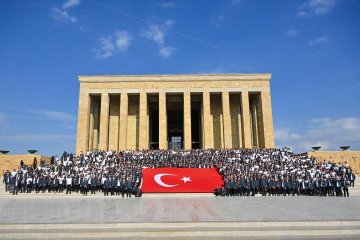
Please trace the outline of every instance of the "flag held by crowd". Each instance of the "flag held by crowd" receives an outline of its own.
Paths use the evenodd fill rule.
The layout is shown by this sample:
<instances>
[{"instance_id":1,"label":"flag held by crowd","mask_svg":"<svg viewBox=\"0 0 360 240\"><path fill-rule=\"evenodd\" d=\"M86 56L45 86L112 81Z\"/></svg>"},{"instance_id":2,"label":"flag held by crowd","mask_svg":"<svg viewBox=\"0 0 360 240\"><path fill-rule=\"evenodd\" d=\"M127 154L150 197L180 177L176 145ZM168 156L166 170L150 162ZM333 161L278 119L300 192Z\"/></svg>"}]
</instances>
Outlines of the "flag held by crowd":
<instances>
[{"instance_id":1,"label":"flag held by crowd","mask_svg":"<svg viewBox=\"0 0 360 240\"><path fill-rule=\"evenodd\" d=\"M144 168L143 171L143 180L142 191L150 193L151 192L167 192L176 193L195 192L202 193L213 192L215 188L223 186L223 180L221 176L215 168Z\"/></svg>"}]
</instances>

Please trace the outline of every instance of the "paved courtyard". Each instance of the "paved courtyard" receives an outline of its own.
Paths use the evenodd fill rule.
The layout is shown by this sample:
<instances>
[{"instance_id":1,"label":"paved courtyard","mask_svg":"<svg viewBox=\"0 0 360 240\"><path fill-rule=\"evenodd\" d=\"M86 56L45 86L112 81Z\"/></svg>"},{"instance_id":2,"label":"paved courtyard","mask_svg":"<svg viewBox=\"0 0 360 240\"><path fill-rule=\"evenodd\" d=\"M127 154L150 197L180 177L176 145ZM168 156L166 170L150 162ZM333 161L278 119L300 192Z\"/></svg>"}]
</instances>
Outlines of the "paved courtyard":
<instances>
[{"instance_id":1,"label":"paved courtyard","mask_svg":"<svg viewBox=\"0 0 360 240\"><path fill-rule=\"evenodd\" d=\"M28 197L20 196L0 198L0 224L18 223L56 223L60 224L73 223L127 223L164 222L229 222L238 221L242 222L257 221L331 221L360 220L360 196L353 196L349 198L317 197L238 197L217 198L212 196L201 196L189 197L173 196L161 196L155 197L131 198L94 197L59 197L55 198L47 197Z\"/></svg>"}]
</instances>

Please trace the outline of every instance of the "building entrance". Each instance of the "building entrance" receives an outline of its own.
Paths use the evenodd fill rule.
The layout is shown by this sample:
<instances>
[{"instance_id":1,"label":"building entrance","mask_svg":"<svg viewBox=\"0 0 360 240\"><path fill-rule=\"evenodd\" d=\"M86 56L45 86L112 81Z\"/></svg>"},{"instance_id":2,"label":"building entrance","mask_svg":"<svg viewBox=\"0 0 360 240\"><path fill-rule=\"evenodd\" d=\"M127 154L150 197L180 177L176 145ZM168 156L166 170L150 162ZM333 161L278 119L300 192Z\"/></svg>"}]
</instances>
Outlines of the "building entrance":
<instances>
[{"instance_id":1,"label":"building entrance","mask_svg":"<svg viewBox=\"0 0 360 240\"><path fill-rule=\"evenodd\" d=\"M181 95L168 95L167 98L167 132L168 148L171 149L182 149L183 147L183 126L184 128L183 121L184 117L183 112L183 96Z\"/></svg>"}]
</instances>

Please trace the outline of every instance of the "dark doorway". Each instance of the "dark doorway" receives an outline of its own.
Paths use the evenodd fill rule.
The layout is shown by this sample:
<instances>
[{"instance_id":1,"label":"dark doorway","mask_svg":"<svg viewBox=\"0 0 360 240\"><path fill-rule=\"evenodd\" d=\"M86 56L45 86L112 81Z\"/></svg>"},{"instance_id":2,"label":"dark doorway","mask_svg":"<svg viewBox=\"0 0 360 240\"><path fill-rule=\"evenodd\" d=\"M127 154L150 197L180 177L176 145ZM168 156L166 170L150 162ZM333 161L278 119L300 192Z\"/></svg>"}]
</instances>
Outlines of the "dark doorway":
<instances>
[{"instance_id":1,"label":"dark doorway","mask_svg":"<svg viewBox=\"0 0 360 240\"><path fill-rule=\"evenodd\" d=\"M179 110L168 110L167 113L167 117L168 123L167 121L168 129L168 136L169 148L172 149L181 149L183 146L183 111Z\"/></svg>"},{"instance_id":2,"label":"dark doorway","mask_svg":"<svg viewBox=\"0 0 360 240\"><path fill-rule=\"evenodd\" d=\"M167 96L167 102L166 106L167 110L167 130L168 148L171 149L182 149L183 147L183 97L182 95L174 94L175 95L171 94Z\"/></svg>"},{"instance_id":3,"label":"dark doorway","mask_svg":"<svg viewBox=\"0 0 360 240\"><path fill-rule=\"evenodd\" d=\"M149 106L149 148L152 149L159 149L159 118L158 103L157 99L150 99Z\"/></svg>"},{"instance_id":4,"label":"dark doorway","mask_svg":"<svg viewBox=\"0 0 360 240\"><path fill-rule=\"evenodd\" d=\"M196 98L195 97L195 101L191 101L191 129L192 149L197 149L202 148L201 138L202 134L201 129L201 102L196 100Z\"/></svg>"}]
</instances>

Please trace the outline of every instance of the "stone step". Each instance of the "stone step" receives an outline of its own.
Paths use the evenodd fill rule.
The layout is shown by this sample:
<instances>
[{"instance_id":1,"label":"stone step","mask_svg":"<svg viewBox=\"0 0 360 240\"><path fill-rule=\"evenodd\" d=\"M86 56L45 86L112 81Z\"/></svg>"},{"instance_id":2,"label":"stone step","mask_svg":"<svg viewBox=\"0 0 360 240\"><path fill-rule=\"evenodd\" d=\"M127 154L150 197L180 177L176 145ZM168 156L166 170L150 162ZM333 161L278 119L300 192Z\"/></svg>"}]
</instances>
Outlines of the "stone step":
<instances>
[{"instance_id":1,"label":"stone step","mask_svg":"<svg viewBox=\"0 0 360 240\"><path fill-rule=\"evenodd\" d=\"M94 197L92 198L100 197L104 197L103 193L102 192L98 192L94 195L90 193L89 192L87 196L83 196L82 194L74 192L71 194L66 194L66 192L60 193L52 193L54 192L48 193L47 191L44 193L41 192L37 193L33 192L29 193L21 193L19 192L17 196L34 198L37 197L66 197L70 198L79 197ZM144 198L185 198L199 197L204 198L213 197L215 196L211 193L145 193L141 196ZM358 189L349 189L349 195L352 196L356 196L360 195L360 188ZM1 190L0 193L0 197L8 197L15 196L6 191L5 190ZM112 196L110 195L107 197L111 197L122 198L122 196L120 195L116 195ZM254 197L262 197L259 193ZM287 197L292 197L291 195ZM277 197L279 196L275 196L273 197Z\"/></svg>"},{"instance_id":2,"label":"stone step","mask_svg":"<svg viewBox=\"0 0 360 240\"><path fill-rule=\"evenodd\" d=\"M211 238L238 238L271 237L286 237L290 238L307 237L310 239L322 236L330 236L340 238L358 239L360 236L360 221L320 221L318 222L206 222L184 223L130 223L108 224L18 224L0 225L0 239L15 239L19 238L34 239L65 239L70 237L74 238L95 239L117 239L121 238L126 239L177 239L186 237L186 239Z\"/></svg>"}]
</instances>

